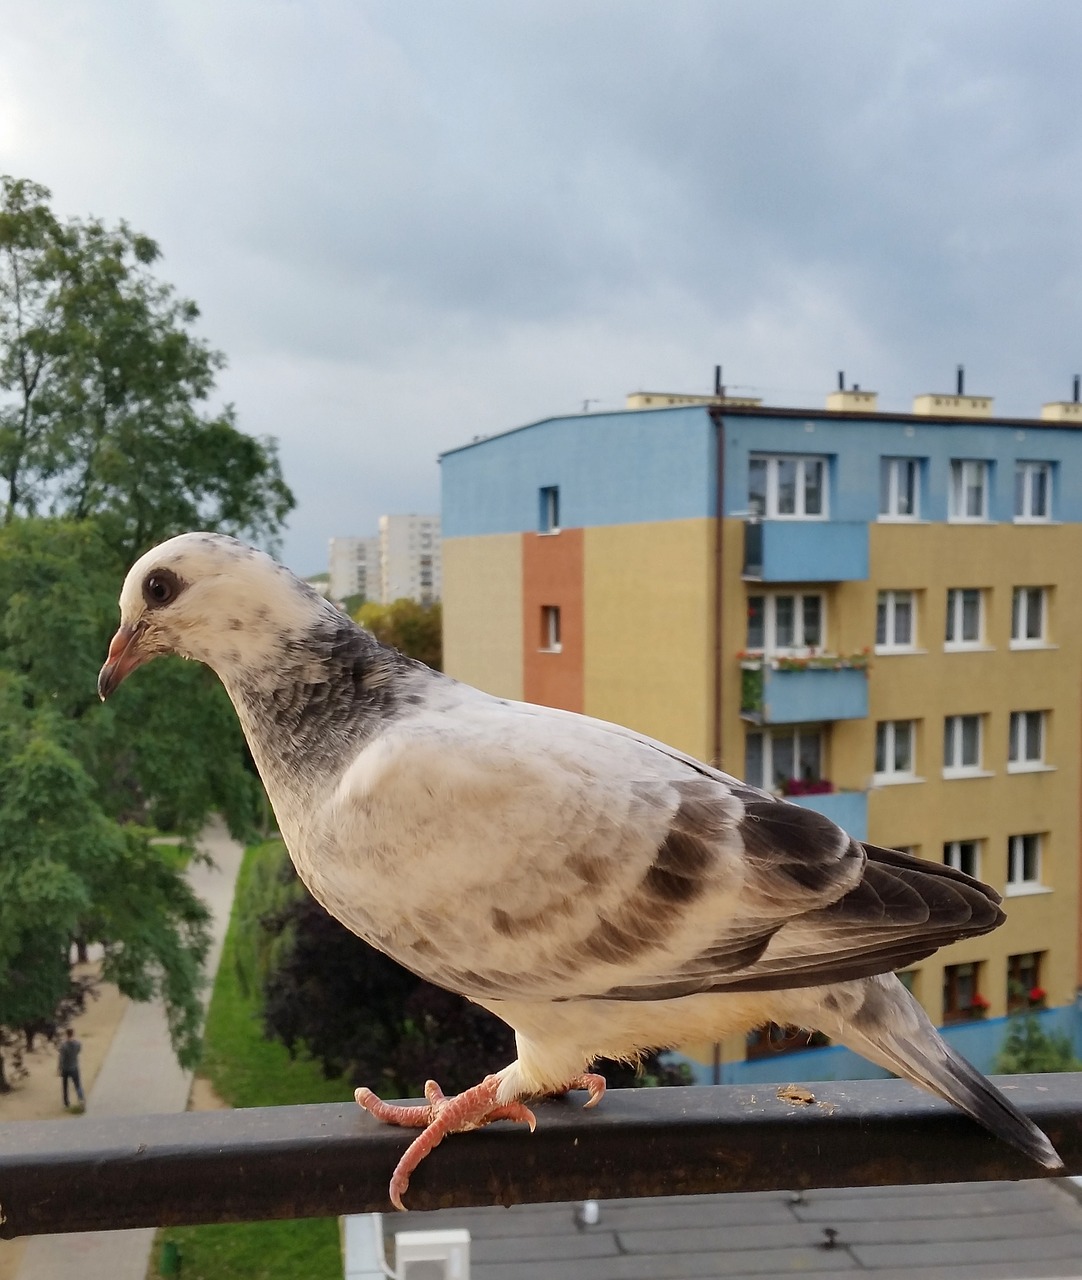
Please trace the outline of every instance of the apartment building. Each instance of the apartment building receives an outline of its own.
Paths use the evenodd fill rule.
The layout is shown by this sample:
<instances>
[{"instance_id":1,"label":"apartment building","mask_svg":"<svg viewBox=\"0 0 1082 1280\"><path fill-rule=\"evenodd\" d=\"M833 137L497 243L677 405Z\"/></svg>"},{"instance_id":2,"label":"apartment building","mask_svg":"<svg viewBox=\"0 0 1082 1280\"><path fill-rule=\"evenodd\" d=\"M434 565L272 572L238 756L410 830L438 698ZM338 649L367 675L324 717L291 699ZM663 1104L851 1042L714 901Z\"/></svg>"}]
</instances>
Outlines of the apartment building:
<instances>
[{"instance_id":1,"label":"apartment building","mask_svg":"<svg viewBox=\"0 0 1082 1280\"><path fill-rule=\"evenodd\" d=\"M427 604L440 600L442 593L442 571L440 517L436 515L382 515L379 520L379 535L381 578L381 601L386 604L403 597Z\"/></svg>"},{"instance_id":2,"label":"apartment building","mask_svg":"<svg viewBox=\"0 0 1082 1280\"><path fill-rule=\"evenodd\" d=\"M989 396L919 395L911 412L881 412L874 392L838 389L823 409L791 410L707 399L655 408L665 393L640 393L625 411L548 419L443 454L445 670L500 695L546 703L630 725L834 818L853 835L971 871L1003 892L1008 919L994 934L950 946L903 976L932 1016L979 1066L989 1066L1010 1011L1026 1004L1071 1015L1079 979L1079 828L1082 716L1082 407L1076 400L1045 405L1039 418L996 418ZM752 1079L755 1061L807 1043L807 1035L775 1028L756 1041L690 1049L720 1079Z\"/></svg>"},{"instance_id":3,"label":"apartment building","mask_svg":"<svg viewBox=\"0 0 1082 1280\"><path fill-rule=\"evenodd\" d=\"M362 595L368 600L379 600L381 591L380 556L380 541L378 536L365 537L333 537L329 539L329 572L328 595L335 600L344 600L351 596Z\"/></svg>"}]
</instances>

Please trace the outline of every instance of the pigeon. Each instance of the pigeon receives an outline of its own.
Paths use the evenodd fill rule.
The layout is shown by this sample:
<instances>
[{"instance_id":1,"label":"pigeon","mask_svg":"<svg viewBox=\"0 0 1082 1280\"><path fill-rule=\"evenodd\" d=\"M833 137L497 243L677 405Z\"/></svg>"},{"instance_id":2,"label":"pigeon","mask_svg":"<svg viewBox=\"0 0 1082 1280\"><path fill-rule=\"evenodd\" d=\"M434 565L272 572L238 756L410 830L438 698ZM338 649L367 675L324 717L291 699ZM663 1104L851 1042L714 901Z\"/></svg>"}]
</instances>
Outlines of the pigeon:
<instances>
[{"instance_id":1,"label":"pigeon","mask_svg":"<svg viewBox=\"0 0 1082 1280\"><path fill-rule=\"evenodd\" d=\"M501 1018L515 1032L517 1059L455 1097L428 1081L425 1104L403 1107L359 1087L356 1102L383 1121L420 1128L392 1175L389 1199L400 1210L411 1173L443 1138L503 1118L535 1126L529 1100L583 1088L593 1106L604 1092L604 1079L589 1069L599 1057L634 1061L644 1053L751 1032L771 1022L813 1029L948 1101L1049 1171L1063 1170L1061 1159L1043 1132L947 1044L895 973L959 939L985 934L1004 920L996 891L957 870L852 838L826 817L742 782L674 748L611 722L486 694L386 647L268 554L222 534L199 532L174 537L144 554L129 571L120 594L120 623L98 681L103 700L145 660L172 652L213 668L232 701L296 869L313 896L348 929L425 980L461 994Z\"/></svg>"}]
</instances>

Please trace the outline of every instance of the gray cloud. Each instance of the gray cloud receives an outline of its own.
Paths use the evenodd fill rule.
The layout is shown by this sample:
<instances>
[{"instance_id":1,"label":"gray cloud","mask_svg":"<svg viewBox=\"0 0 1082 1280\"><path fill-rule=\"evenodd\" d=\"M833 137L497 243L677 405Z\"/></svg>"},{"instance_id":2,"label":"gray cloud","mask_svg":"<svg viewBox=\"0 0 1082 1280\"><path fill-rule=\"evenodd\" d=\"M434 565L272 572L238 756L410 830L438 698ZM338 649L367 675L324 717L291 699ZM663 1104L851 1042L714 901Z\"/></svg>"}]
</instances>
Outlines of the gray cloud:
<instances>
[{"instance_id":1,"label":"gray cloud","mask_svg":"<svg viewBox=\"0 0 1082 1280\"><path fill-rule=\"evenodd\" d=\"M1004 412L1029 413L1066 390L1080 363L1082 79L1076 71L1082 12L1068 0L1021 5L991 0L875 5L860 1L621 0L462 0L454 6L324 0L117 0L108 7L45 0L7 12L0 56L0 168L51 185L60 212L126 219L163 243L165 276L202 306L202 330L231 360L220 386L249 430L279 436L288 477L301 498L285 547L298 569L318 567L329 534L371 531L381 510L433 509L439 496L435 453L473 436L650 385L706 390L713 363L778 404L818 403L839 367L901 409L915 392L949 387L957 359Z\"/></svg>"}]
</instances>

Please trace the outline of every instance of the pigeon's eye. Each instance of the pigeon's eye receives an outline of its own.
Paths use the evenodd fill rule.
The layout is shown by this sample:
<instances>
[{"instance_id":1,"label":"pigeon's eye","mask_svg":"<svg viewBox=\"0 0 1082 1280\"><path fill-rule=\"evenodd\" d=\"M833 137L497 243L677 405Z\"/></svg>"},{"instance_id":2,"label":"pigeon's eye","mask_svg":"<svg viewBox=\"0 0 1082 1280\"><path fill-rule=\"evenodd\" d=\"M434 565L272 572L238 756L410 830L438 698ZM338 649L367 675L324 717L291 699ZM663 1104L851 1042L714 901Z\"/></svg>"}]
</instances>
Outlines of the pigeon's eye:
<instances>
[{"instance_id":1,"label":"pigeon's eye","mask_svg":"<svg viewBox=\"0 0 1082 1280\"><path fill-rule=\"evenodd\" d=\"M162 571L157 571L148 575L144 583L143 593L148 607L159 607L169 603L177 595L178 585L177 580L172 574Z\"/></svg>"}]
</instances>

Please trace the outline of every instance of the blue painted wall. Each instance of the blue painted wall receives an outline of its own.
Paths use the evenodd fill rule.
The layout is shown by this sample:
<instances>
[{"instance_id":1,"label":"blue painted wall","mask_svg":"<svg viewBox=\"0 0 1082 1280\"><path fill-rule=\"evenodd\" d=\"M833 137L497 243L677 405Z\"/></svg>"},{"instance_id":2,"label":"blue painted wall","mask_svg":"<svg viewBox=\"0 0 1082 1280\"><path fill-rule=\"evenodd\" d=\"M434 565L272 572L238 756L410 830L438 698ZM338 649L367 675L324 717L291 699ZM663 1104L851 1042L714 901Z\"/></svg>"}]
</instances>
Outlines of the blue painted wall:
<instances>
[{"instance_id":1,"label":"blue painted wall","mask_svg":"<svg viewBox=\"0 0 1082 1280\"><path fill-rule=\"evenodd\" d=\"M721 1083L743 1085L747 1084L890 1078L889 1073L849 1050L838 1045L740 1062L723 1063ZM1009 1018L996 1018L939 1028L945 1039L979 1070L986 1074L993 1072L995 1060L1008 1030ZM1065 1006L1036 1013L1042 1029L1045 1033L1065 1034L1074 1046L1075 1055L1082 1058L1082 1014L1076 1006ZM712 1084L712 1068L673 1053L672 1059L687 1064L697 1084Z\"/></svg>"},{"instance_id":2,"label":"blue painted wall","mask_svg":"<svg viewBox=\"0 0 1082 1280\"><path fill-rule=\"evenodd\" d=\"M537 530L540 487L559 486L561 524L568 528L599 526L713 516L715 512L716 432L708 413L699 408L584 415L543 421L442 456L442 531L444 538Z\"/></svg>"},{"instance_id":3,"label":"blue painted wall","mask_svg":"<svg viewBox=\"0 0 1082 1280\"><path fill-rule=\"evenodd\" d=\"M446 537L535 530L538 523L538 489L549 484L560 486L561 521L567 528L714 516L715 432L709 413L700 406L647 411L626 411L548 419L447 453L442 457L443 531ZM997 522L1013 518L1014 463L1020 459L1055 462L1053 518L1062 521L1082 521L1082 431L1072 427L997 425L975 423L770 417L725 415L725 511L731 515L747 512L748 455L755 452L825 455L833 459L829 477L829 521L873 522L878 514L879 461L882 455L925 458L922 519L945 521L951 458L985 459L993 463L990 517Z\"/></svg>"},{"instance_id":4,"label":"blue painted wall","mask_svg":"<svg viewBox=\"0 0 1082 1280\"><path fill-rule=\"evenodd\" d=\"M764 724L796 724L866 718L868 714L868 679L866 671L854 668L841 669L773 670L764 663L762 720Z\"/></svg>"},{"instance_id":5,"label":"blue painted wall","mask_svg":"<svg viewBox=\"0 0 1082 1280\"><path fill-rule=\"evenodd\" d=\"M921 519L941 522L947 519L951 459L987 460L993 464L989 512L991 521L1013 521L1014 462L1027 460L1060 463L1054 472L1053 517L1060 521L1082 521L1082 431L1072 427L995 425L941 421L915 422L740 417L726 415L725 510L731 514L748 510L748 457L755 452L825 455L837 459L830 471L829 519L833 520L874 521L878 516L879 466L881 456L924 458Z\"/></svg>"}]
</instances>

